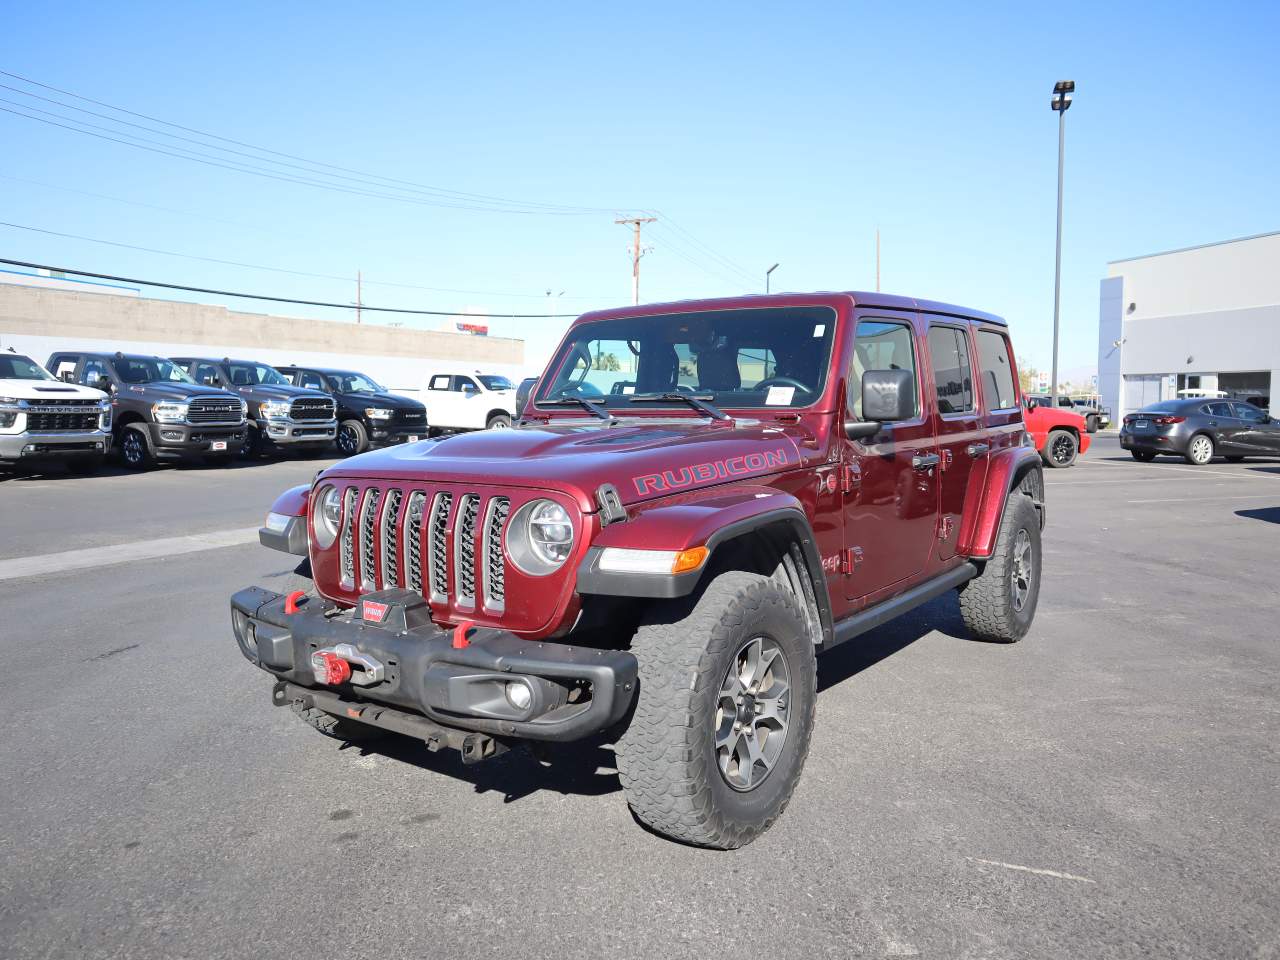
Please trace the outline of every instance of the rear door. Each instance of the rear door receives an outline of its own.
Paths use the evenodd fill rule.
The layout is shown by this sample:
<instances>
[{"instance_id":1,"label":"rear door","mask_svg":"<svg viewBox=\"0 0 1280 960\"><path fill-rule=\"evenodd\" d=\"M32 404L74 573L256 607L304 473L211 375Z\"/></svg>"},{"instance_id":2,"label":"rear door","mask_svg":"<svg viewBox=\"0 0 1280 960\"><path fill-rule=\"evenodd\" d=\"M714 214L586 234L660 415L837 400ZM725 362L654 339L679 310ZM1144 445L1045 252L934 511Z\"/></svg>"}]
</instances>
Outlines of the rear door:
<instances>
[{"instance_id":1,"label":"rear door","mask_svg":"<svg viewBox=\"0 0 1280 960\"><path fill-rule=\"evenodd\" d=\"M848 378L848 411L854 419L861 419L861 380L867 370L911 369L916 375L916 413L911 419L887 425L877 435L861 440L841 439L845 480L842 484L846 550L841 560L847 597L865 603L879 599L875 594L905 587L923 572L931 554L937 520L938 498L938 457L933 430L934 395L922 392L921 372L924 362L914 314L905 312L871 309L857 314L857 335Z\"/></svg>"},{"instance_id":2,"label":"rear door","mask_svg":"<svg viewBox=\"0 0 1280 960\"><path fill-rule=\"evenodd\" d=\"M985 433L981 430L975 395L970 343L966 323L945 318L930 318L927 339L934 380L935 400L934 432L937 439L937 447L940 502L937 533L939 558L945 560L954 555L966 494L975 461L981 461L984 470L989 446L979 442Z\"/></svg>"},{"instance_id":3,"label":"rear door","mask_svg":"<svg viewBox=\"0 0 1280 960\"><path fill-rule=\"evenodd\" d=\"M1247 452L1247 447L1243 444L1244 425L1237 417L1230 403L1223 401L1212 401L1202 405L1198 410L1214 440L1217 452L1225 454L1235 454Z\"/></svg>"}]
</instances>

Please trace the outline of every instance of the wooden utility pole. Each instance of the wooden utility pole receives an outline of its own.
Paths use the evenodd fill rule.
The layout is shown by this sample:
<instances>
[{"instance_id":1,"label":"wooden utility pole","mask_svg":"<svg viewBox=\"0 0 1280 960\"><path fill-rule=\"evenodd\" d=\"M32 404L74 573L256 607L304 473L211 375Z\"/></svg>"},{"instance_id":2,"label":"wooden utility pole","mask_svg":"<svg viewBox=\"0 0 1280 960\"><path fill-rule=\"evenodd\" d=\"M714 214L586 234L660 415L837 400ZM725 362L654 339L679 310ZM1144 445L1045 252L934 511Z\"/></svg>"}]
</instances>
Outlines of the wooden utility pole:
<instances>
[{"instance_id":1,"label":"wooden utility pole","mask_svg":"<svg viewBox=\"0 0 1280 960\"><path fill-rule=\"evenodd\" d=\"M641 235L641 228L643 224L655 222L655 217L620 218L615 220L616 224L632 225L634 229L634 235L632 251L633 267L633 304L639 305L639 263L643 254L640 241Z\"/></svg>"},{"instance_id":2,"label":"wooden utility pole","mask_svg":"<svg viewBox=\"0 0 1280 960\"><path fill-rule=\"evenodd\" d=\"M362 273L358 269L357 276L357 290L356 313L356 320L357 324L361 324L362 290Z\"/></svg>"}]
</instances>

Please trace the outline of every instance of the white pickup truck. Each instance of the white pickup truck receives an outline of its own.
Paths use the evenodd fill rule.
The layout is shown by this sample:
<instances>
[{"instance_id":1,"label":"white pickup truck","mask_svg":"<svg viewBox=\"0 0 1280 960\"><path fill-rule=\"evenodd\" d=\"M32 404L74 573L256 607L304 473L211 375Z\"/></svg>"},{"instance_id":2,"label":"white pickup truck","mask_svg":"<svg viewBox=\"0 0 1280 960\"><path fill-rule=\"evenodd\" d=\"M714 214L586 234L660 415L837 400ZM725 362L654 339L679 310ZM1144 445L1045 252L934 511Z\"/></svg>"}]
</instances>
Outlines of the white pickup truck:
<instances>
[{"instance_id":1,"label":"white pickup truck","mask_svg":"<svg viewBox=\"0 0 1280 960\"><path fill-rule=\"evenodd\" d=\"M473 374L436 374L430 378L427 389L420 397L427 407L427 420L432 434L438 431L491 429L511 427L515 414L515 385L504 376L477 373Z\"/></svg>"}]
</instances>

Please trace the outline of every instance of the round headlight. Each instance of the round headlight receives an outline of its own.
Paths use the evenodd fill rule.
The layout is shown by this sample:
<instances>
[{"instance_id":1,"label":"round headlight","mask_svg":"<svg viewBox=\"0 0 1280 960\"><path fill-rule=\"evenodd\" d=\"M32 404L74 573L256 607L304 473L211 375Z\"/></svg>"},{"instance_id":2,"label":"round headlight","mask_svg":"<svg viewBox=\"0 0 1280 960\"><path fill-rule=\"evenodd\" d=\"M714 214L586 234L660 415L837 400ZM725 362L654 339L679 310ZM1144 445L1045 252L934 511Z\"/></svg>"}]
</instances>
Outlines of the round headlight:
<instances>
[{"instance_id":1,"label":"round headlight","mask_svg":"<svg viewBox=\"0 0 1280 960\"><path fill-rule=\"evenodd\" d=\"M315 500L312 512L313 524L313 535L317 547L324 549L330 548L336 539L342 511L341 496L337 488L332 486L326 486Z\"/></svg>"},{"instance_id":2,"label":"round headlight","mask_svg":"<svg viewBox=\"0 0 1280 960\"><path fill-rule=\"evenodd\" d=\"M559 504L551 500L541 499L530 502L517 511L507 529L507 549L516 566L524 572L536 576L548 575L558 569L571 555L574 539L573 524L568 512Z\"/></svg>"}]
</instances>

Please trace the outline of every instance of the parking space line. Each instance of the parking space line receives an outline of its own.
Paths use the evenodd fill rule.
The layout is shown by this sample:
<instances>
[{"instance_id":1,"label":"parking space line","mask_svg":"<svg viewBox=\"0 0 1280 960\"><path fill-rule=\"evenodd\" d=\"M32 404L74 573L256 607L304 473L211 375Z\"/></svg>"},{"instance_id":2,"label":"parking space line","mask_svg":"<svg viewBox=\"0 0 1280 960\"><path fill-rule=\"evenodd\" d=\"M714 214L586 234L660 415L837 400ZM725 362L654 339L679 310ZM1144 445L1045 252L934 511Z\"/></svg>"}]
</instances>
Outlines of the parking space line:
<instances>
[{"instance_id":1,"label":"parking space line","mask_svg":"<svg viewBox=\"0 0 1280 960\"><path fill-rule=\"evenodd\" d=\"M1085 877L1047 869L1036 868L1004 862L972 857L965 857L971 862L1039 875L1093 884L1098 881Z\"/></svg>"},{"instance_id":2,"label":"parking space line","mask_svg":"<svg viewBox=\"0 0 1280 960\"><path fill-rule=\"evenodd\" d=\"M1105 465L1115 467L1121 467L1132 470L1139 469L1166 471L1178 471L1200 476L1213 475L1235 478L1270 480L1280 480L1280 475L1276 475L1240 472L1236 473L1199 467L1170 465L1164 464L1157 466L1150 464L1127 463L1105 460L1088 460L1082 459L1077 461L1077 465ZM1147 477L1151 474L1141 474Z\"/></svg>"},{"instance_id":3,"label":"parking space line","mask_svg":"<svg viewBox=\"0 0 1280 960\"><path fill-rule=\"evenodd\" d=\"M1194 497L1153 499L1140 499L1124 501L1128 504L1142 504L1188 502L1207 502L1229 500L1262 499L1274 499L1277 494L1258 494L1254 495L1226 496Z\"/></svg>"},{"instance_id":4,"label":"parking space line","mask_svg":"<svg viewBox=\"0 0 1280 960\"><path fill-rule=\"evenodd\" d=\"M258 527L208 532L180 537L137 541L113 545L8 559L0 561L0 581L46 575L142 560L160 558L258 542Z\"/></svg>"}]
</instances>

